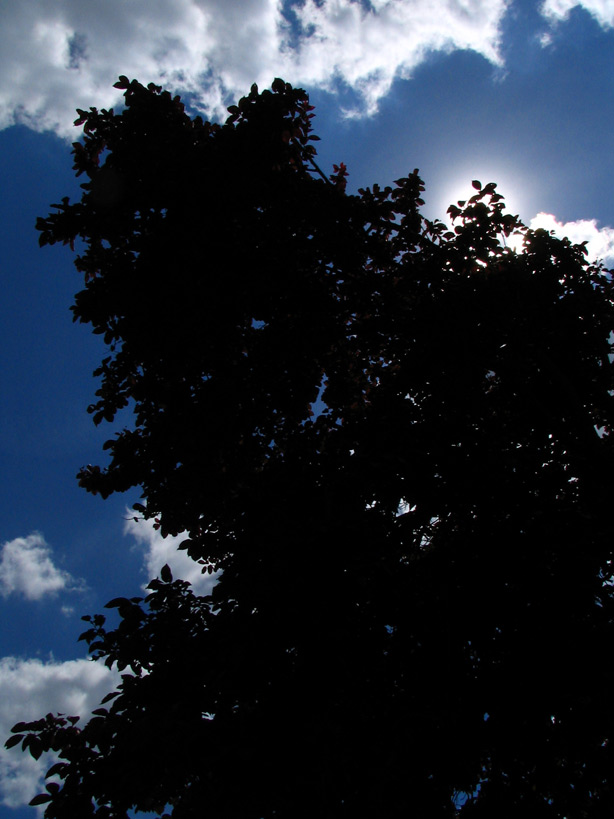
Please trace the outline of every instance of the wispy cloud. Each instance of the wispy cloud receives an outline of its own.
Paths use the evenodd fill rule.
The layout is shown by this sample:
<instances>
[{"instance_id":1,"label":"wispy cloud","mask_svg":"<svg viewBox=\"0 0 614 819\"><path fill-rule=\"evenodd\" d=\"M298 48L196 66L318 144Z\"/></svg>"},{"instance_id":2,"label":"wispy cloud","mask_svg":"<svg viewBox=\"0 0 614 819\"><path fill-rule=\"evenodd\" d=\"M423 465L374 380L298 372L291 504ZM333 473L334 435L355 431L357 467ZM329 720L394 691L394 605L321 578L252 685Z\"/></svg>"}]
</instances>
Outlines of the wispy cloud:
<instances>
[{"instance_id":1,"label":"wispy cloud","mask_svg":"<svg viewBox=\"0 0 614 819\"><path fill-rule=\"evenodd\" d=\"M575 245L587 241L588 256L591 261L602 260L605 264L614 265L614 228L608 227L598 227L598 222L594 219L587 220L585 219L567 222L559 222L553 214L539 212L531 221L529 226L533 229L544 229L548 231L553 231L558 238L568 237Z\"/></svg>"},{"instance_id":2,"label":"wispy cloud","mask_svg":"<svg viewBox=\"0 0 614 819\"><path fill-rule=\"evenodd\" d=\"M5 598L11 595L20 595L29 600L39 600L44 597L53 596L62 591L79 591L85 588L84 581L75 578L68 572L59 568L54 564L51 550L41 534L35 533L23 538L17 538L2 544L0 555L0 594Z\"/></svg>"},{"instance_id":3,"label":"wispy cloud","mask_svg":"<svg viewBox=\"0 0 614 819\"><path fill-rule=\"evenodd\" d=\"M124 528L124 533L134 538L137 542L139 548L143 549L144 572L147 578L146 583L154 577L158 576L162 567L166 564L170 567L174 577L188 581L196 594L203 595L209 594L217 579L217 574L203 574L201 565L190 558L185 550L178 551L179 544L186 539L187 535L163 538L158 531L154 530L152 521L134 520L134 512L128 509L127 513L132 516L127 521Z\"/></svg>"},{"instance_id":4,"label":"wispy cloud","mask_svg":"<svg viewBox=\"0 0 614 819\"><path fill-rule=\"evenodd\" d=\"M265 87L279 75L296 84L334 89L338 82L356 91L364 111L374 111L396 77L408 77L430 52L470 48L498 66L500 26L508 0L371 0L309 0L284 3L274 0L158 0L107 0L103 3L84 3L77 0L23 0L0 5L0 129L19 121L37 130L53 130L64 136L73 136L74 107L111 107L121 99L111 86L119 74L161 83L177 92L191 94L196 105L207 113L221 114L229 98L244 93L254 81Z\"/></svg>"},{"instance_id":5,"label":"wispy cloud","mask_svg":"<svg viewBox=\"0 0 614 819\"><path fill-rule=\"evenodd\" d=\"M544 0L541 8L541 12L545 17L554 22L564 20L569 16L569 12L574 8L579 7L583 8L597 20L602 27L607 28L614 27L614 3L610 0Z\"/></svg>"},{"instance_id":6,"label":"wispy cloud","mask_svg":"<svg viewBox=\"0 0 614 819\"><path fill-rule=\"evenodd\" d=\"M116 687L120 680L118 673L110 670L102 664L85 659L64 662L44 661L36 659L23 660L12 657L0 658L0 801L6 806L15 808L27 804L34 795L42 790L42 778L53 761L49 754L45 754L37 761L19 749L6 750L3 746L12 726L17 722L37 719L49 712L86 716L97 707L104 696Z\"/></svg>"}]
</instances>

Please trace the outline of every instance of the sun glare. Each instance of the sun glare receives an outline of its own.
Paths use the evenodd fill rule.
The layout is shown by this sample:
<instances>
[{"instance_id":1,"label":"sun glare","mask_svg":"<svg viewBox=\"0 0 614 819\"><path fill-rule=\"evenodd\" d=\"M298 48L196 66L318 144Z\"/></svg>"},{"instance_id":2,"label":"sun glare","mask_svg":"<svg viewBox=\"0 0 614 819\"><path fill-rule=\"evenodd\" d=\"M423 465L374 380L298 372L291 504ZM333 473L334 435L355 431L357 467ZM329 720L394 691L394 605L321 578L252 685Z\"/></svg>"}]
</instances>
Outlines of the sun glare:
<instances>
[{"instance_id":1,"label":"sun glare","mask_svg":"<svg viewBox=\"0 0 614 819\"><path fill-rule=\"evenodd\" d=\"M447 184L438 187L436 183L431 187L431 194L429 198L429 186L427 181L425 200L431 218L438 218L452 228L453 222L447 211L449 206L467 201L478 192L472 185L472 180L478 180L483 187L492 182L496 183L496 192L503 196L504 211L517 215L527 224L531 217L531 184L494 164L487 163L464 165L461 169L457 168L452 172L447 174ZM513 235L503 239L506 245L517 252L522 250L523 236Z\"/></svg>"},{"instance_id":2,"label":"sun glare","mask_svg":"<svg viewBox=\"0 0 614 819\"><path fill-rule=\"evenodd\" d=\"M451 180L448 184L433 193L432 210L435 216L449 225L451 221L447 212L448 207L461 201L466 201L477 192L472 185L472 180L479 180L483 186L494 181L497 185L497 192L504 197L505 211L517 214L523 219L531 218L528 212L530 195L526 182L493 165L488 164L474 167L465 166L462 170L457 170L449 176Z\"/></svg>"},{"instance_id":3,"label":"sun glare","mask_svg":"<svg viewBox=\"0 0 614 819\"><path fill-rule=\"evenodd\" d=\"M445 191L441 204L441 209L444 214L442 218L446 221L450 219L446 209L453 204L457 205L459 201L467 201L478 192L472 185L472 180L475 179L479 180L483 186L491 182L497 182L497 187L496 191L504 197L505 210L514 213L518 212L516 205L516 197L510 187L490 176L476 174L469 178L459 179Z\"/></svg>"}]
</instances>

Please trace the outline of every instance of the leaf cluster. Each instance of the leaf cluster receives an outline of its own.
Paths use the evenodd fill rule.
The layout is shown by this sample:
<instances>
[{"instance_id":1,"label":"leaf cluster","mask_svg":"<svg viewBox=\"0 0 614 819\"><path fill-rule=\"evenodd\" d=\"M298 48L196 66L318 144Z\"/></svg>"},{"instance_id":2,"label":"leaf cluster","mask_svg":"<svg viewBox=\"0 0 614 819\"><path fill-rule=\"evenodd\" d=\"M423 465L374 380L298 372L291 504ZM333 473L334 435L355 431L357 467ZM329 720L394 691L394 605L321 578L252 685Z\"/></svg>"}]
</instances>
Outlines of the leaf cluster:
<instances>
[{"instance_id":1,"label":"leaf cluster","mask_svg":"<svg viewBox=\"0 0 614 819\"><path fill-rule=\"evenodd\" d=\"M417 170L393 184L349 193L343 163L328 176L316 165L308 95L280 80L261 94L254 85L221 126L188 117L179 99L120 77L127 98L124 111L79 112L85 140L74 147L75 170L87 177L79 203L62 202L39 226L42 243L83 243L76 264L86 281L73 306L74 317L102 335L109 349L96 374L101 383L90 410L96 423L118 421L118 411L130 407L134 422L107 441L108 464L83 468L79 483L103 497L138 486L143 496L133 507L166 535L188 531L183 547L208 571L223 570L210 598L200 598L165 568L146 597L110 601L121 621L111 632L97 614L83 636L94 658L128 671L110 705L79 729L60 720L31 725L17 742L61 751L60 789L48 794L48 819L76 816L124 817L131 808L182 817L443 816L598 817L611 810L612 660L605 648L613 638L612 547L613 302L610 272L587 262L585 248L526 227L506 209L494 183L474 182L475 195L450 207L451 227L421 216L423 185Z\"/></svg>"}]
</instances>

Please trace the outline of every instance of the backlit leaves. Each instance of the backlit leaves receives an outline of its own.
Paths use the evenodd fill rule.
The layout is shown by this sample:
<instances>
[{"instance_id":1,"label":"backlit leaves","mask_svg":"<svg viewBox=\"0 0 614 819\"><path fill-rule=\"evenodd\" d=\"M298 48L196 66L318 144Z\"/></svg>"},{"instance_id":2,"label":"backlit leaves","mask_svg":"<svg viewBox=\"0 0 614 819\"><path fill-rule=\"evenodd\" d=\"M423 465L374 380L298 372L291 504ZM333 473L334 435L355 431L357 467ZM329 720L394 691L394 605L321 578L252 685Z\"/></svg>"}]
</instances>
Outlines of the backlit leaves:
<instances>
[{"instance_id":1,"label":"backlit leaves","mask_svg":"<svg viewBox=\"0 0 614 819\"><path fill-rule=\"evenodd\" d=\"M350 192L343 162L328 174L316 164L308 96L279 78L262 93L256 86L232 107L223 126L189 118L177 97L121 76L127 99L124 111L78 111L86 136L74 152L76 172L86 176L81 202L62 201L39 225L43 245L81 239L84 248L76 264L86 284L74 299L73 316L101 335L109 349L98 369L93 421L118 427L105 445L107 466L88 465L79 474L80 485L103 496L136 488L142 498L132 508L163 535L189 533L180 546L208 572L221 572L210 597L198 597L165 566L141 597L112 599L120 623L110 629L102 615L84 617L90 655L123 672L122 681L81 728L62 716L16 726L7 746L60 753L59 786L38 797L50 819L125 817L129 809L189 817L485 816L598 817L611 814L611 700L612 577L612 333L614 322L610 274L586 261L585 248L526 227L506 208L494 182L473 181L474 195L449 207L450 225L422 217L424 184L417 170L394 182ZM133 412L132 424L120 425L121 410ZM522 249L508 247L512 234L522 236Z\"/></svg>"}]
</instances>

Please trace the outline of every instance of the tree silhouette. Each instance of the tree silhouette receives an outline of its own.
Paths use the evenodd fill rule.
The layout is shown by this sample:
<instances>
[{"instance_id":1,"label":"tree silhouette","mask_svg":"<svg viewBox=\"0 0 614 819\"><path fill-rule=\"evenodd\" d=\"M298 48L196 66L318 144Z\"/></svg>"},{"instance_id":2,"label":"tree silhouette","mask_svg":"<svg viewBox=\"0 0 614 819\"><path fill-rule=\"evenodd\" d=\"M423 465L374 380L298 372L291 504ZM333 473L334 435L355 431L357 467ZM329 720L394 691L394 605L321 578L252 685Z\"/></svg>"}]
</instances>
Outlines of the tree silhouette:
<instances>
[{"instance_id":1,"label":"tree silhouette","mask_svg":"<svg viewBox=\"0 0 614 819\"><path fill-rule=\"evenodd\" d=\"M244 819L322 817L596 817L610 814L613 727L612 452L613 383L610 340L614 325L610 274L586 260L585 248L526 227L505 208L495 185L474 181L474 196L449 208L453 229L420 216L422 184L417 171L387 187L348 193L343 163L329 177L316 165L308 96L279 79L262 94L254 85L221 126L189 118L177 96L120 77L127 103L123 111L79 111L85 139L74 146L75 170L86 178L80 203L63 200L38 226L41 244L81 242L76 265L86 280L73 305L74 319L91 325L108 346L92 413L95 422L119 422L118 411L130 408L134 422L107 441L108 465L83 468L78 479L87 490L103 496L140 486L143 501L133 507L166 535L188 532L182 547L208 571L222 572L210 597L198 597L165 567L146 598L113 599L120 625L107 631L104 616L87 617L90 655L124 671L121 684L83 726L63 714L16 726L8 745L60 754L45 793L35 798L49 819L127 817L130 809L174 816ZM508 246L511 235L522 238L520 251Z\"/></svg>"}]
</instances>

